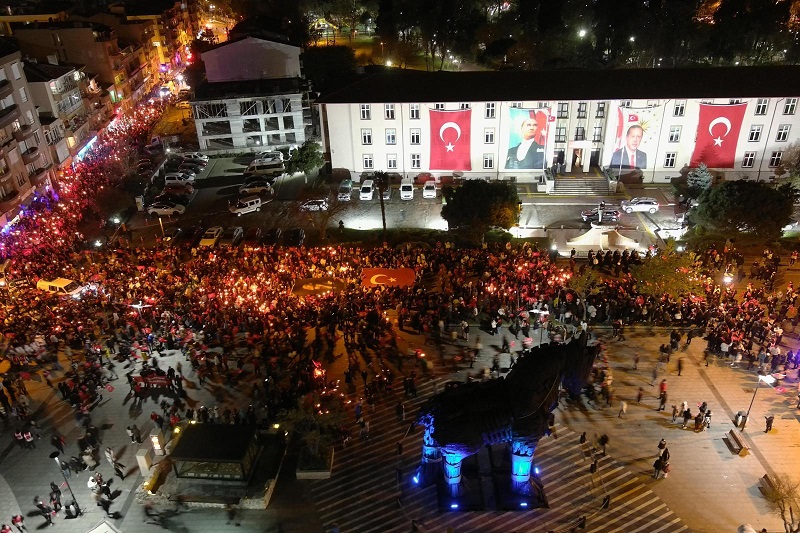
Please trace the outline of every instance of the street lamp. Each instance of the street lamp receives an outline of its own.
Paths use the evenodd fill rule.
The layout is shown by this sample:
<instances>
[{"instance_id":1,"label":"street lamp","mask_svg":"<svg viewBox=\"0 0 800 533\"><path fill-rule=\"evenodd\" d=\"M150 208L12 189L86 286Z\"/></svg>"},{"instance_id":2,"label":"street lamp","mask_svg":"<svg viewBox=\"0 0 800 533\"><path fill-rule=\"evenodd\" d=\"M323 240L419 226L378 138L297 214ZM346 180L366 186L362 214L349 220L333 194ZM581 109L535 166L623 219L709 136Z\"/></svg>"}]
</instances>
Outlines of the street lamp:
<instances>
[{"instance_id":1,"label":"street lamp","mask_svg":"<svg viewBox=\"0 0 800 533\"><path fill-rule=\"evenodd\" d=\"M742 423L741 429L744 430L747 422L749 418L752 407L761 382L763 381L769 385L771 385L777 380L771 375L760 375L759 373L758 378L757 386L754 390L752 399L747 411L745 418Z\"/></svg>"},{"instance_id":2,"label":"street lamp","mask_svg":"<svg viewBox=\"0 0 800 533\"><path fill-rule=\"evenodd\" d=\"M59 458L60 452L54 451L48 456L52 459L54 459L60 471L72 498L72 500L75 506L78 516L82 516L83 512L80 507L70 485L62 467Z\"/></svg>"},{"instance_id":3,"label":"street lamp","mask_svg":"<svg viewBox=\"0 0 800 533\"><path fill-rule=\"evenodd\" d=\"M384 57L384 43L382 42L380 42L381 50L381 57Z\"/></svg>"}]
</instances>

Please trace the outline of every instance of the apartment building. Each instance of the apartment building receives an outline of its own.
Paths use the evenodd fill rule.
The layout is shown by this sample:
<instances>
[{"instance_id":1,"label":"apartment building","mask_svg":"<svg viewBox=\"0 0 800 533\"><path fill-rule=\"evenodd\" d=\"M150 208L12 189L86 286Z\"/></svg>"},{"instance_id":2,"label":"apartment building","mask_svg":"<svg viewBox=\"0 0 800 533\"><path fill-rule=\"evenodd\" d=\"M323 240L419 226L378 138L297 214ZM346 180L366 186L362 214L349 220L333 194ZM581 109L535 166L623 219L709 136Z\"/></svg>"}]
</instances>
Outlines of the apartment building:
<instances>
[{"instance_id":1,"label":"apartment building","mask_svg":"<svg viewBox=\"0 0 800 533\"><path fill-rule=\"evenodd\" d=\"M16 43L6 38L0 38L0 228L4 227L18 215L22 206L30 202L35 192L43 192L54 184L54 170L47 150L42 146L44 142L43 135L30 88L26 79L19 49Z\"/></svg>"},{"instance_id":2,"label":"apartment building","mask_svg":"<svg viewBox=\"0 0 800 533\"><path fill-rule=\"evenodd\" d=\"M124 16L128 22L149 22L148 37L149 45L156 51L161 70L165 72L183 64L189 45L193 38L193 33L192 23L187 5L181 1L161 0L150 0L141 2L128 1L124 2L117 2L109 5L110 13Z\"/></svg>"},{"instance_id":3,"label":"apartment building","mask_svg":"<svg viewBox=\"0 0 800 533\"><path fill-rule=\"evenodd\" d=\"M53 55L58 63L75 63L85 65L87 71L96 74L102 90L108 91L113 104L124 109L131 108L147 94L150 88L146 83L149 72L143 46L137 43L120 42L114 29L106 25L82 20L69 20L38 23L21 26L14 26L14 35L18 39L21 51L40 62L48 62Z\"/></svg>"}]
</instances>

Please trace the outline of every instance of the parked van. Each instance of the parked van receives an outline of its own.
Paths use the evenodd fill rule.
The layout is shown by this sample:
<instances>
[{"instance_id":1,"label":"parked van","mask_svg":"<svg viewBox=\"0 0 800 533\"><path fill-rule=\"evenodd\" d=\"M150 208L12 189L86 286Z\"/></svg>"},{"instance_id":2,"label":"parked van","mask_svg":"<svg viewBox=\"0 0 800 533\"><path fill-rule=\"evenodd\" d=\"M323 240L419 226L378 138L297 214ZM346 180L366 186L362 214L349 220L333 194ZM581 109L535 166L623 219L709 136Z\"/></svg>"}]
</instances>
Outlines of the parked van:
<instances>
[{"instance_id":1,"label":"parked van","mask_svg":"<svg viewBox=\"0 0 800 533\"><path fill-rule=\"evenodd\" d=\"M366 180L361 184L360 191L360 200L372 200L374 193L374 180Z\"/></svg>"},{"instance_id":2,"label":"parked van","mask_svg":"<svg viewBox=\"0 0 800 533\"><path fill-rule=\"evenodd\" d=\"M260 196L247 196L230 203L229 210L232 214L236 214L238 216L256 211L260 211L262 203Z\"/></svg>"},{"instance_id":3,"label":"parked van","mask_svg":"<svg viewBox=\"0 0 800 533\"><path fill-rule=\"evenodd\" d=\"M75 281L64 278L58 278L51 281L43 280L44 279L37 281L37 289L52 293L55 293L64 296L70 296L74 298L79 298L86 286Z\"/></svg>"},{"instance_id":4,"label":"parked van","mask_svg":"<svg viewBox=\"0 0 800 533\"><path fill-rule=\"evenodd\" d=\"M278 177L286 171L282 161L275 159L257 159L250 163L244 172L244 176L267 176Z\"/></svg>"},{"instance_id":5,"label":"parked van","mask_svg":"<svg viewBox=\"0 0 800 533\"><path fill-rule=\"evenodd\" d=\"M400 198L403 200L413 200L414 196L414 191L413 180L409 178L405 178L401 180L400 189Z\"/></svg>"},{"instance_id":6,"label":"parked van","mask_svg":"<svg viewBox=\"0 0 800 533\"><path fill-rule=\"evenodd\" d=\"M348 179L344 179L340 184L337 197L339 201L350 201L351 199L352 188L353 188L352 180Z\"/></svg>"}]
</instances>

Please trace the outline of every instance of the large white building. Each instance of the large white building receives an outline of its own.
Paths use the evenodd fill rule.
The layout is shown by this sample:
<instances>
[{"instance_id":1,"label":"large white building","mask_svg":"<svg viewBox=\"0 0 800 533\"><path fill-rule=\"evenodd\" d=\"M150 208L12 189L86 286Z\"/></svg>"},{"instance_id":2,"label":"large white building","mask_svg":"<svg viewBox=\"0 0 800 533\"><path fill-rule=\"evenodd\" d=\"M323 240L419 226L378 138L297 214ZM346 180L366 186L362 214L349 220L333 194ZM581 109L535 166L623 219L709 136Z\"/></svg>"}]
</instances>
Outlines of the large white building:
<instances>
[{"instance_id":1,"label":"large white building","mask_svg":"<svg viewBox=\"0 0 800 533\"><path fill-rule=\"evenodd\" d=\"M378 71L345 88L318 99L326 155L333 169L347 169L356 180L363 174L380 170L412 177L428 172L434 176L459 175L468 178L514 179L545 184L557 169L567 175L619 175L624 180L665 183L702 162L727 179L774 179L784 151L800 134L799 86L791 81L800 79L799 66L683 69L638 69L607 71L491 72L425 72L391 69ZM535 134L523 142L524 126Z\"/></svg>"},{"instance_id":2,"label":"large white building","mask_svg":"<svg viewBox=\"0 0 800 533\"><path fill-rule=\"evenodd\" d=\"M208 81L197 88L191 102L200 148L209 153L232 153L294 147L303 144L306 138L303 111L303 82L300 76L300 48L273 41L251 37L225 42L202 54Z\"/></svg>"}]
</instances>

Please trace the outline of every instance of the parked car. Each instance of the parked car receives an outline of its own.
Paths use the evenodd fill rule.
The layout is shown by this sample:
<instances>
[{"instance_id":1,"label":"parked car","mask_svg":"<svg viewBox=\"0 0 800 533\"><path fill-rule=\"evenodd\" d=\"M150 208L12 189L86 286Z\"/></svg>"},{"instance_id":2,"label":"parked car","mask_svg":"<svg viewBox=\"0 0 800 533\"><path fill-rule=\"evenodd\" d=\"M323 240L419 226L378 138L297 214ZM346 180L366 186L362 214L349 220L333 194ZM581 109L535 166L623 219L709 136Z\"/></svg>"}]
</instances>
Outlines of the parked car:
<instances>
[{"instance_id":1,"label":"parked car","mask_svg":"<svg viewBox=\"0 0 800 533\"><path fill-rule=\"evenodd\" d=\"M283 161L284 159L283 153L279 151L263 151L256 154L255 160L266 160Z\"/></svg>"},{"instance_id":2,"label":"parked car","mask_svg":"<svg viewBox=\"0 0 800 533\"><path fill-rule=\"evenodd\" d=\"M191 179L186 175L180 172L173 172L165 175L164 182L165 186L176 185L182 185L195 183L194 182L193 178Z\"/></svg>"},{"instance_id":3,"label":"parked car","mask_svg":"<svg viewBox=\"0 0 800 533\"><path fill-rule=\"evenodd\" d=\"M413 200L414 196L414 186L412 180L409 178L405 178L401 181L400 190L400 196L401 200Z\"/></svg>"},{"instance_id":4,"label":"parked car","mask_svg":"<svg viewBox=\"0 0 800 533\"><path fill-rule=\"evenodd\" d=\"M170 246L175 246L177 242L182 238L183 234L183 229L176 227L171 227L173 228L166 229L162 240L166 244Z\"/></svg>"},{"instance_id":5,"label":"parked car","mask_svg":"<svg viewBox=\"0 0 800 533\"><path fill-rule=\"evenodd\" d=\"M311 200L307 201L300 206L300 210L305 211L326 211L328 208L328 203L326 199L320 199L316 200Z\"/></svg>"},{"instance_id":6,"label":"parked car","mask_svg":"<svg viewBox=\"0 0 800 533\"><path fill-rule=\"evenodd\" d=\"M437 198L437 190L436 185L434 181L427 181L423 187L423 198Z\"/></svg>"},{"instance_id":7,"label":"parked car","mask_svg":"<svg viewBox=\"0 0 800 533\"><path fill-rule=\"evenodd\" d=\"M172 216L184 214L186 207L178 203L163 201L151 204L147 209L147 213L150 215L163 216Z\"/></svg>"},{"instance_id":8,"label":"parked car","mask_svg":"<svg viewBox=\"0 0 800 533\"><path fill-rule=\"evenodd\" d=\"M263 240L264 244L273 245L277 245L279 242L282 235L282 229L278 227L268 229L263 236Z\"/></svg>"},{"instance_id":9,"label":"parked car","mask_svg":"<svg viewBox=\"0 0 800 533\"><path fill-rule=\"evenodd\" d=\"M235 247L240 243L244 236L244 229L240 226L234 226L225 230L222 235L219 241L219 247Z\"/></svg>"},{"instance_id":10,"label":"parked car","mask_svg":"<svg viewBox=\"0 0 800 533\"><path fill-rule=\"evenodd\" d=\"M204 233L197 246L204 247L206 246L211 247L215 246L221 237L223 232L223 228L219 226L214 226L207 229Z\"/></svg>"},{"instance_id":11,"label":"parked car","mask_svg":"<svg viewBox=\"0 0 800 533\"><path fill-rule=\"evenodd\" d=\"M178 246L182 248L190 248L198 246L200 240L204 235L204 229L200 226L189 226L183 230L183 237L178 242Z\"/></svg>"},{"instance_id":12,"label":"parked car","mask_svg":"<svg viewBox=\"0 0 800 533\"><path fill-rule=\"evenodd\" d=\"M161 203L171 203L178 204L182 206L188 206L191 200L189 195L184 195L168 193L162 193L154 198L152 204Z\"/></svg>"},{"instance_id":13,"label":"parked car","mask_svg":"<svg viewBox=\"0 0 800 533\"><path fill-rule=\"evenodd\" d=\"M391 199L392 189L390 186L387 186L385 190L382 193L382 200L387 201Z\"/></svg>"},{"instance_id":14,"label":"parked car","mask_svg":"<svg viewBox=\"0 0 800 533\"><path fill-rule=\"evenodd\" d=\"M161 193L163 194L190 195L194 192L194 187L189 183L174 183L165 186Z\"/></svg>"},{"instance_id":15,"label":"parked car","mask_svg":"<svg viewBox=\"0 0 800 533\"><path fill-rule=\"evenodd\" d=\"M177 168L178 171L183 172L190 172L196 175L203 171L204 166L191 162L185 162L180 164Z\"/></svg>"},{"instance_id":16,"label":"parked car","mask_svg":"<svg viewBox=\"0 0 800 533\"><path fill-rule=\"evenodd\" d=\"M260 211L262 204L261 198L258 196L246 196L230 202L229 206L229 210L232 214L236 214L238 217L248 213Z\"/></svg>"},{"instance_id":17,"label":"parked car","mask_svg":"<svg viewBox=\"0 0 800 533\"><path fill-rule=\"evenodd\" d=\"M186 161L196 162L204 166L208 164L209 159L207 155L196 152L185 152L179 155Z\"/></svg>"},{"instance_id":18,"label":"parked car","mask_svg":"<svg viewBox=\"0 0 800 533\"><path fill-rule=\"evenodd\" d=\"M263 175L245 175L244 180L244 185L257 182L265 182L271 186L273 186L277 180L277 176Z\"/></svg>"},{"instance_id":19,"label":"parked car","mask_svg":"<svg viewBox=\"0 0 800 533\"><path fill-rule=\"evenodd\" d=\"M363 181L360 187L359 194L360 200L372 200L374 193L374 181L370 179Z\"/></svg>"},{"instance_id":20,"label":"parked car","mask_svg":"<svg viewBox=\"0 0 800 533\"><path fill-rule=\"evenodd\" d=\"M187 101L178 101L175 107L178 109L187 109L185 110L191 109L191 104Z\"/></svg>"},{"instance_id":21,"label":"parked car","mask_svg":"<svg viewBox=\"0 0 800 533\"><path fill-rule=\"evenodd\" d=\"M305 232L303 228L292 228L287 231L284 235L284 244L288 246L302 246L304 242L305 238Z\"/></svg>"},{"instance_id":22,"label":"parked car","mask_svg":"<svg viewBox=\"0 0 800 533\"><path fill-rule=\"evenodd\" d=\"M246 230L244 237L242 241L243 247L248 250L256 249L261 246L262 240L262 232L261 228L255 227L251 227Z\"/></svg>"},{"instance_id":23,"label":"parked car","mask_svg":"<svg viewBox=\"0 0 800 533\"><path fill-rule=\"evenodd\" d=\"M263 180L253 181L246 183L239 187L239 192L243 194L253 194L272 193L272 187L267 181Z\"/></svg>"},{"instance_id":24,"label":"parked car","mask_svg":"<svg viewBox=\"0 0 800 533\"><path fill-rule=\"evenodd\" d=\"M622 210L626 213L639 212L648 212L652 214L658 212L660 207L658 202L656 199L649 197L635 197L630 200L623 200L620 205Z\"/></svg>"},{"instance_id":25,"label":"parked car","mask_svg":"<svg viewBox=\"0 0 800 533\"><path fill-rule=\"evenodd\" d=\"M69 296L78 299L83 292L89 288L89 285L65 278L56 278L56 279L49 281L43 279L37 280L37 289L47 292L57 294L60 296Z\"/></svg>"},{"instance_id":26,"label":"parked car","mask_svg":"<svg viewBox=\"0 0 800 533\"><path fill-rule=\"evenodd\" d=\"M581 217L584 222L597 221L598 219L598 214L599 206L594 208L581 211ZM618 210L607 208L603 209L603 221L616 222L618 221L621 214Z\"/></svg>"},{"instance_id":27,"label":"parked car","mask_svg":"<svg viewBox=\"0 0 800 533\"><path fill-rule=\"evenodd\" d=\"M339 201L350 201L352 192L353 186L352 180L348 179L344 179L340 184L338 190L337 197Z\"/></svg>"}]
</instances>

